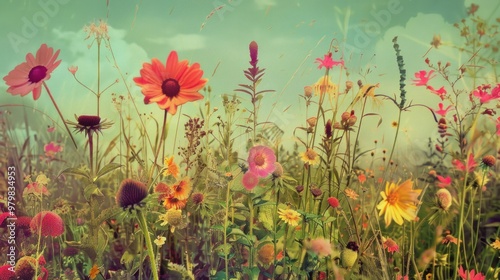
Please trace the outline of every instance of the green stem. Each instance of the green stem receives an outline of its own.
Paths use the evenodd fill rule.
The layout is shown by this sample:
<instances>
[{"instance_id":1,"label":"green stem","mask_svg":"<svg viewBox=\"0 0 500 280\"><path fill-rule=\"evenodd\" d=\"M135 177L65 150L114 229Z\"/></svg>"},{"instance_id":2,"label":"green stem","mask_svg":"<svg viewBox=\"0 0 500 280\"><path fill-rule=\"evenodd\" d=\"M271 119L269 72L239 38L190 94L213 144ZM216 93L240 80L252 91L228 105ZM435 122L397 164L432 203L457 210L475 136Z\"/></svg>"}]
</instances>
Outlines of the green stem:
<instances>
[{"instance_id":1,"label":"green stem","mask_svg":"<svg viewBox=\"0 0 500 280\"><path fill-rule=\"evenodd\" d=\"M229 278L228 258L228 255L226 251L227 249L227 237L226 233L228 225L229 205L230 196L231 180L228 184L227 188L226 197L226 206L224 226L223 236L224 250L225 272L225 276L226 280L230 279Z\"/></svg>"},{"instance_id":2,"label":"green stem","mask_svg":"<svg viewBox=\"0 0 500 280\"><path fill-rule=\"evenodd\" d=\"M157 265L156 264L154 252L150 236L149 229L148 231L146 220L143 211L139 210L137 214L138 214L139 223L141 227L141 229L144 235L146 243L148 256L149 256L150 260L151 273L153 274L153 279L155 280L159 280L158 273Z\"/></svg>"},{"instance_id":3,"label":"green stem","mask_svg":"<svg viewBox=\"0 0 500 280\"><path fill-rule=\"evenodd\" d=\"M66 129L75 147L77 150L77 146L76 142L73 137L71 132L70 132L69 128L64 120L64 118L62 114L49 89L45 82L43 82L43 85L47 92L58 113L60 117L63 122Z\"/></svg>"},{"instance_id":4,"label":"green stem","mask_svg":"<svg viewBox=\"0 0 500 280\"><path fill-rule=\"evenodd\" d=\"M167 114L168 114L167 110L164 110L164 116L163 120L162 129L159 141L158 142L158 146L156 147L156 151L154 155L154 163L150 171L149 178L152 178L153 173L157 165L157 161L160 150L164 142L163 142L165 135L166 126L167 118Z\"/></svg>"}]
</instances>

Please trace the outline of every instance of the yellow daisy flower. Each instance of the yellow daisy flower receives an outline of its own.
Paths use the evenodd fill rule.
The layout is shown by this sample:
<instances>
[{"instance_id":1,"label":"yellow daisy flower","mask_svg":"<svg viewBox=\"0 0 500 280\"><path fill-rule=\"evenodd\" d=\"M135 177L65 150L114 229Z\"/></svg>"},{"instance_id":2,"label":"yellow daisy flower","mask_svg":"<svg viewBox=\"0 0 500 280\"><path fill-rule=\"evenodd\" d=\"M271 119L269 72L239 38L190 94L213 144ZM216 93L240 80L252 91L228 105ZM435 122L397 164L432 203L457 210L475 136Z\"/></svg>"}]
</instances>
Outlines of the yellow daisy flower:
<instances>
[{"instance_id":1,"label":"yellow daisy flower","mask_svg":"<svg viewBox=\"0 0 500 280\"><path fill-rule=\"evenodd\" d=\"M313 86L314 91L315 95L325 94L323 93L333 94L333 95L338 93L338 86L334 83L333 83L329 77L325 75L326 76L321 77Z\"/></svg>"},{"instance_id":2,"label":"yellow daisy flower","mask_svg":"<svg viewBox=\"0 0 500 280\"><path fill-rule=\"evenodd\" d=\"M161 246L165 244L166 238L166 237L161 236L157 236L157 238L153 241L157 246Z\"/></svg>"},{"instance_id":3,"label":"yellow daisy flower","mask_svg":"<svg viewBox=\"0 0 500 280\"><path fill-rule=\"evenodd\" d=\"M490 245L495 249L500 250L500 239L498 238Z\"/></svg>"},{"instance_id":4,"label":"yellow daisy flower","mask_svg":"<svg viewBox=\"0 0 500 280\"><path fill-rule=\"evenodd\" d=\"M311 165L315 165L319 164L320 160L320 158L318 154L313 149L309 148L306 151L300 154L301 158L301 160L307 164Z\"/></svg>"},{"instance_id":5,"label":"yellow daisy flower","mask_svg":"<svg viewBox=\"0 0 500 280\"><path fill-rule=\"evenodd\" d=\"M301 219L301 215L297 211L290 209L278 209L279 218L291 226L297 226L299 222Z\"/></svg>"},{"instance_id":6,"label":"yellow daisy flower","mask_svg":"<svg viewBox=\"0 0 500 280\"><path fill-rule=\"evenodd\" d=\"M387 227L394 220L397 224L402 225L403 223L403 219L410 221L414 220L416 217L417 204L419 203L418 197L422 191L421 189L412 190L413 182L409 179L399 185L387 182L386 185L385 192L380 193L383 199L376 207L380 210L379 217L385 214L384 219Z\"/></svg>"}]
</instances>

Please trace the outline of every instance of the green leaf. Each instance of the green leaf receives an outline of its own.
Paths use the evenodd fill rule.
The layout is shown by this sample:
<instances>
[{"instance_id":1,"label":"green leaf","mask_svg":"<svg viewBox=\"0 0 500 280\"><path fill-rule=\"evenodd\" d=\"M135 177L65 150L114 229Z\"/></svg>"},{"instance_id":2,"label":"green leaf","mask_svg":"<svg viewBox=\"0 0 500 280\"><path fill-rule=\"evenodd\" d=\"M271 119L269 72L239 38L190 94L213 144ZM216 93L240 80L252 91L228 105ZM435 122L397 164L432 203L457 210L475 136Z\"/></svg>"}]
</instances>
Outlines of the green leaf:
<instances>
[{"instance_id":1,"label":"green leaf","mask_svg":"<svg viewBox=\"0 0 500 280\"><path fill-rule=\"evenodd\" d=\"M100 170L98 172L95 178L94 177L94 182L99 179L99 178L112 171L116 169L121 167L122 165L115 163L109 163Z\"/></svg>"},{"instance_id":2,"label":"green leaf","mask_svg":"<svg viewBox=\"0 0 500 280\"><path fill-rule=\"evenodd\" d=\"M240 229L238 228L228 228L227 231L227 236L232 235L237 235L246 237L245 233Z\"/></svg>"},{"instance_id":3,"label":"green leaf","mask_svg":"<svg viewBox=\"0 0 500 280\"><path fill-rule=\"evenodd\" d=\"M228 259L231 259L234 255L234 253L231 253L232 246L229 244L223 244L215 248L215 250L220 258L221 258L225 259L226 255Z\"/></svg>"},{"instance_id":4,"label":"green leaf","mask_svg":"<svg viewBox=\"0 0 500 280\"><path fill-rule=\"evenodd\" d=\"M215 230L222 231L222 232L224 231L224 227L221 225L215 225L211 227L211 228Z\"/></svg>"},{"instance_id":5,"label":"green leaf","mask_svg":"<svg viewBox=\"0 0 500 280\"><path fill-rule=\"evenodd\" d=\"M71 175L81 176L84 177L90 181L90 175L88 171L83 170L79 168L67 168L61 172L59 176L62 174Z\"/></svg>"},{"instance_id":6,"label":"green leaf","mask_svg":"<svg viewBox=\"0 0 500 280\"><path fill-rule=\"evenodd\" d=\"M87 200L89 200L90 199L92 195L101 196L103 196L102 192L98 189L97 185L96 185L92 183L88 185L84 188L84 195Z\"/></svg>"},{"instance_id":7,"label":"green leaf","mask_svg":"<svg viewBox=\"0 0 500 280\"><path fill-rule=\"evenodd\" d=\"M122 208L116 206L114 207L108 208L101 212L97 218L96 221L97 219L98 224L100 224L106 220L110 219L119 214L122 210Z\"/></svg>"}]
</instances>

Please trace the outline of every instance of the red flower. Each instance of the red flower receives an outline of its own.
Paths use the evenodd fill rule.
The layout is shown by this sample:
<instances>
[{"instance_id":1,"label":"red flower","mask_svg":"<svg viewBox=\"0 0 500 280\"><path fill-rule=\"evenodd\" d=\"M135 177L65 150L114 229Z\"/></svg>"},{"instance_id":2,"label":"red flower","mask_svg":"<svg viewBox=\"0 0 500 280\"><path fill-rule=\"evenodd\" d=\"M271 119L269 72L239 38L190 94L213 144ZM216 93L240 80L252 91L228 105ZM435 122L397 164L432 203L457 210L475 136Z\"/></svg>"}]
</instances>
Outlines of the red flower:
<instances>
[{"instance_id":1,"label":"red flower","mask_svg":"<svg viewBox=\"0 0 500 280\"><path fill-rule=\"evenodd\" d=\"M473 269L469 272L470 271L465 271L462 266L460 266L459 271L459 275L462 279L467 280L483 280L487 278L481 273L477 273L477 275L474 269Z\"/></svg>"},{"instance_id":2,"label":"red flower","mask_svg":"<svg viewBox=\"0 0 500 280\"><path fill-rule=\"evenodd\" d=\"M203 99L203 97L198 91L203 88L208 80L202 78L203 72L197 62L189 67L187 59L179 62L177 52L172 51L167 59L165 67L158 59L153 58L151 64L145 62L140 72L141 76L134 78L135 83L142 88L142 92L145 97L143 101L147 104L155 101L161 109L166 110L173 115L176 113L177 107L188 102Z\"/></svg>"},{"instance_id":3,"label":"red flower","mask_svg":"<svg viewBox=\"0 0 500 280\"><path fill-rule=\"evenodd\" d=\"M7 264L0 267L0 280L11 280L16 279L15 271L11 270L11 265Z\"/></svg>"},{"instance_id":4,"label":"red flower","mask_svg":"<svg viewBox=\"0 0 500 280\"><path fill-rule=\"evenodd\" d=\"M433 110L435 113L443 117L446 117L446 115L452 106L451 105L449 106L445 109L443 109L444 104L440 103L438 104L439 108L438 110Z\"/></svg>"},{"instance_id":5,"label":"red flower","mask_svg":"<svg viewBox=\"0 0 500 280\"><path fill-rule=\"evenodd\" d=\"M53 212L49 211L42 211L37 214L31 221L30 226L31 230L36 234L40 234L43 236L49 236L56 237L62 235L64 231L64 224L62 218L57 214Z\"/></svg>"},{"instance_id":6,"label":"red flower","mask_svg":"<svg viewBox=\"0 0 500 280\"><path fill-rule=\"evenodd\" d=\"M8 75L3 78L6 83L9 87L6 91L12 94L24 96L32 92L34 100L37 100L40 96L42 83L46 80L50 79L51 72L60 64L61 60L56 61L60 51L59 49L54 53L54 49L49 47L45 44L42 44L38 50L35 57L31 52L26 55L26 62L24 62L15 67Z\"/></svg>"},{"instance_id":7,"label":"red flower","mask_svg":"<svg viewBox=\"0 0 500 280\"><path fill-rule=\"evenodd\" d=\"M390 253L398 252L399 251L399 247L395 241L391 238L383 238L383 248L388 250L387 251Z\"/></svg>"},{"instance_id":8,"label":"red flower","mask_svg":"<svg viewBox=\"0 0 500 280\"><path fill-rule=\"evenodd\" d=\"M439 175L436 176L439 182L437 185L440 188L444 188L450 185L452 180L450 176L448 176L445 178Z\"/></svg>"},{"instance_id":9,"label":"red flower","mask_svg":"<svg viewBox=\"0 0 500 280\"><path fill-rule=\"evenodd\" d=\"M324 55L324 59L322 59L318 58L314 61L319 64L318 69L322 69L322 67L324 67L328 69L332 69L334 66L339 65L345 66L344 65L344 61L342 60L337 61L333 60L332 59L332 53L329 52L327 55Z\"/></svg>"},{"instance_id":10,"label":"red flower","mask_svg":"<svg viewBox=\"0 0 500 280\"><path fill-rule=\"evenodd\" d=\"M483 104L488 102L491 100L500 98L500 85L499 83L496 87L491 90L491 94L488 94L487 90L491 89L491 85L483 85L478 87L473 93L475 97L479 98L480 103Z\"/></svg>"},{"instance_id":11,"label":"red flower","mask_svg":"<svg viewBox=\"0 0 500 280\"><path fill-rule=\"evenodd\" d=\"M437 90L435 89L431 86L427 86L427 89L431 91L433 93L437 95L442 99L440 100L444 100L445 95L446 97L447 92L444 88L444 86L440 88Z\"/></svg>"},{"instance_id":12,"label":"red flower","mask_svg":"<svg viewBox=\"0 0 500 280\"><path fill-rule=\"evenodd\" d=\"M413 81L415 86L426 86L430 79L431 79L435 76L431 74L435 71L434 70L430 70L427 74L427 71L423 70L419 71L420 72L415 73L415 78L418 78L414 80Z\"/></svg>"},{"instance_id":13,"label":"red flower","mask_svg":"<svg viewBox=\"0 0 500 280\"><path fill-rule=\"evenodd\" d=\"M335 209L335 208L339 207L340 204L338 199L335 197L329 197L327 200L330 206Z\"/></svg>"}]
</instances>

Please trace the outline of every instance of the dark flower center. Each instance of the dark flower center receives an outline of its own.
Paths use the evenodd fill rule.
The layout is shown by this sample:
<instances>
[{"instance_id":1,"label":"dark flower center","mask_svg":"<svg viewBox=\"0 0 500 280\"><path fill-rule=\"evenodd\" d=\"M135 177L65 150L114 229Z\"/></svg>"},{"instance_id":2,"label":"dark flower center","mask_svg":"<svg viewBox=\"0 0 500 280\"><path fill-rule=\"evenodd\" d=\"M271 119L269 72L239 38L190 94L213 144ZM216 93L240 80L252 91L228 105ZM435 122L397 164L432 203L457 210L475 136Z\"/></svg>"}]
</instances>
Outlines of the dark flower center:
<instances>
[{"instance_id":1,"label":"dark flower center","mask_svg":"<svg viewBox=\"0 0 500 280\"><path fill-rule=\"evenodd\" d=\"M91 127L95 126L99 124L101 119L99 116L86 115L82 115L78 117L78 123L79 125L87 127Z\"/></svg>"},{"instance_id":2,"label":"dark flower center","mask_svg":"<svg viewBox=\"0 0 500 280\"><path fill-rule=\"evenodd\" d=\"M179 94L180 90L180 86L177 80L168 78L170 79L168 79L164 80L161 87L162 89L163 94L167 96L168 97L173 98L177 96Z\"/></svg>"},{"instance_id":3,"label":"dark flower center","mask_svg":"<svg viewBox=\"0 0 500 280\"><path fill-rule=\"evenodd\" d=\"M39 65L34 67L29 71L28 77L31 83L36 83L42 80L46 77L47 72L47 68L45 66Z\"/></svg>"}]
</instances>

